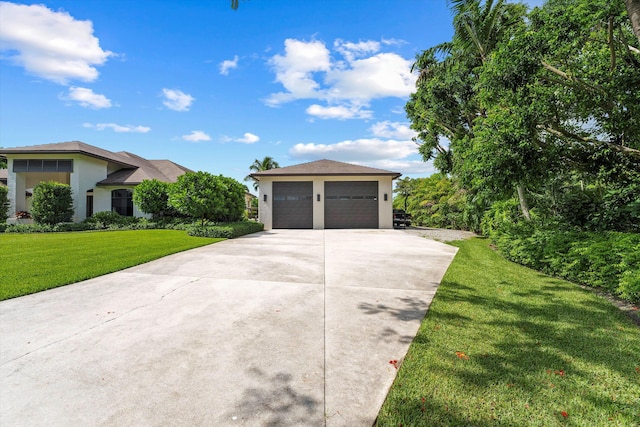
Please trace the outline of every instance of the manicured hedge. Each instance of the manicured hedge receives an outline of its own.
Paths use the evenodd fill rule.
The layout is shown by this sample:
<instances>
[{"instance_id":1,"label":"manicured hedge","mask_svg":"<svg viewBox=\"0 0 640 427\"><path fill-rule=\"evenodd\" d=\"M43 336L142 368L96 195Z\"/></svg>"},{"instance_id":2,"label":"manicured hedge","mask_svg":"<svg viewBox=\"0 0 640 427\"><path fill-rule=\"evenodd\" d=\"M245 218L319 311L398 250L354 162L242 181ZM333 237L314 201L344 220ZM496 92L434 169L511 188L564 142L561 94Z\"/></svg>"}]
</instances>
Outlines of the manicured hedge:
<instances>
[{"instance_id":1,"label":"manicured hedge","mask_svg":"<svg viewBox=\"0 0 640 427\"><path fill-rule=\"evenodd\" d=\"M217 238L233 238L263 230L265 226L261 223L247 221L243 222L228 223L223 225L203 226L195 225L188 228L187 231L190 236Z\"/></svg>"},{"instance_id":2,"label":"manicured hedge","mask_svg":"<svg viewBox=\"0 0 640 427\"><path fill-rule=\"evenodd\" d=\"M532 229L525 226L519 229L513 226L508 232L493 232L492 237L501 253L510 260L554 276L590 286L602 288L631 302L640 302L640 234L616 232L583 232L541 229Z\"/></svg>"},{"instance_id":3,"label":"manicured hedge","mask_svg":"<svg viewBox=\"0 0 640 427\"><path fill-rule=\"evenodd\" d=\"M61 223L53 225L41 224L21 224L1 225L0 232L13 233L37 233L106 230L133 230L162 229L185 230L190 236L220 238L233 238L264 230L264 224L252 221L243 221L202 226L200 223L184 222L184 219L176 218L165 218L154 221L143 218L125 217L113 212L98 212L81 223Z\"/></svg>"}]
</instances>

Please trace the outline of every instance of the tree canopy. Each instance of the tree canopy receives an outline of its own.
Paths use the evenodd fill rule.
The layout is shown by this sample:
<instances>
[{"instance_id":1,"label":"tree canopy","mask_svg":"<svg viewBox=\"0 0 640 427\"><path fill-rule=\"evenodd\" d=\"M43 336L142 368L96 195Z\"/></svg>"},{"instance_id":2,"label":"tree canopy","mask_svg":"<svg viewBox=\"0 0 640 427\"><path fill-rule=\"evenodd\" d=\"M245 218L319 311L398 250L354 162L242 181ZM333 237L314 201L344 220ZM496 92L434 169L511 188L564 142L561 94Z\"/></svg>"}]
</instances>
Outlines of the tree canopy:
<instances>
[{"instance_id":1,"label":"tree canopy","mask_svg":"<svg viewBox=\"0 0 640 427\"><path fill-rule=\"evenodd\" d=\"M279 164L271 157L267 156L262 159L263 160L255 159L254 162L248 167L251 173L264 171L272 169L279 168ZM248 175L243 179L246 181L253 181L254 190L258 190L258 181L250 175Z\"/></svg>"},{"instance_id":2,"label":"tree canopy","mask_svg":"<svg viewBox=\"0 0 640 427\"><path fill-rule=\"evenodd\" d=\"M417 57L414 67L420 73L416 90L406 107L424 159L432 159L439 170L455 177L479 209L486 209L492 202L517 197L521 214L528 218L530 206L540 214L557 217L564 208L557 204L568 203L558 194L577 193L590 199L590 226L603 221L610 227L627 229L640 219L640 207L636 199L640 191L640 42L636 42L628 13L623 3L604 0L549 0L541 7L528 12L525 6L504 1L452 0L454 35L452 40L426 50ZM547 199L553 199L558 203L552 208Z\"/></svg>"}]
</instances>

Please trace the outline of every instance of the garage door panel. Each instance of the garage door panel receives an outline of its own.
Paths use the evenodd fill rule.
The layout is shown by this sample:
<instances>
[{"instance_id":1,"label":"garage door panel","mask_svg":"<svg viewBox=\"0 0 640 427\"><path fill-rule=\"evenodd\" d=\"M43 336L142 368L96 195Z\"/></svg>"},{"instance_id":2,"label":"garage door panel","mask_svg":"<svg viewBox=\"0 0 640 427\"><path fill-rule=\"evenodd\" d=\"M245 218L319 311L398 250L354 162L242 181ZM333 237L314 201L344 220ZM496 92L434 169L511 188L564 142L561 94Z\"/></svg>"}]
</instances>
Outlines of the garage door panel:
<instances>
[{"instance_id":1,"label":"garage door panel","mask_svg":"<svg viewBox=\"0 0 640 427\"><path fill-rule=\"evenodd\" d=\"M378 190L378 181L347 181L345 182L325 182L325 228L378 228L379 223L378 218L378 202L377 198Z\"/></svg>"},{"instance_id":2,"label":"garage door panel","mask_svg":"<svg viewBox=\"0 0 640 427\"><path fill-rule=\"evenodd\" d=\"M309 229L313 228L313 183L309 181L305 182L273 182L273 228Z\"/></svg>"}]
</instances>

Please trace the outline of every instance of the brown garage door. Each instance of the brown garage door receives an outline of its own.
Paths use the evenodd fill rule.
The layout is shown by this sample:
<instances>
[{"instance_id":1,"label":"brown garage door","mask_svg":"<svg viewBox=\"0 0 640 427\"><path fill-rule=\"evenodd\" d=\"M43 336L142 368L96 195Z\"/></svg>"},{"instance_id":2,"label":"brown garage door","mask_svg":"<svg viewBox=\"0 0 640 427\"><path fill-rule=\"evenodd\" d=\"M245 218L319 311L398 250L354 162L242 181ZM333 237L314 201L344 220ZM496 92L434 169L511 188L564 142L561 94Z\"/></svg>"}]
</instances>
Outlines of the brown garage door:
<instances>
[{"instance_id":1,"label":"brown garage door","mask_svg":"<svg viewBox=\"0 0 640 427\"><path fill-rule=\"evenodd\" d=\"M309 181L307 182L273 182L273 219L272 228L310 229L313 228L313 183Z\"/></svg>"},{"instance_id":2,"label":"brown garage door","mask_svg":"<svg viewBox=\"0 0 640 427\"><path fill-rule=\"evenodd\" d=\"M379 228L378 213L378 181L355 181L353 182L325 182L325 228Z\"/></svg>"}]
</instances>

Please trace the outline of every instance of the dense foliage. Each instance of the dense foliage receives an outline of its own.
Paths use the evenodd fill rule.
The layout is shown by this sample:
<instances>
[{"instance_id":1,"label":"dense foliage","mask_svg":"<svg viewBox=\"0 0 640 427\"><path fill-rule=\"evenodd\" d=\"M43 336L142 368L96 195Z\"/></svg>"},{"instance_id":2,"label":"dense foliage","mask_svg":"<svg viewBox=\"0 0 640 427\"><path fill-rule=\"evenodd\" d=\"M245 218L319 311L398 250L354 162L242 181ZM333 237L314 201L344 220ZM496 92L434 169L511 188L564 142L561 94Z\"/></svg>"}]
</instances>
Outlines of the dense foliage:
<instances>
[{"instance_id":1,"label":"dense foliage","mask_svg":"<svg viewBox=\"0 0 640 427\"><path fill-rule=\"evenodd\" d=\"M155 217L159 217L165 215L171 215L173 209L168 202L168 191L171 184L154 179L150 180L144 180L135 187L133 194L133 201L140 211L151 215Z\"/></svg>"},{"instance_id":2,"label":"dense foliage","mask_svg":"<svg viewBox=\"0 0 640 427\"><path fill-rule=\"evenodd\" d=\"M5 223L8 217L9 202L8 197L8 188L4 186L0 186L0 223Z\"/></svg>"},{"instance_id":3,"label":"dense foliage","mask_svg":"<svg viewBox=\"0 0 640 427\"><path fill-rule=\"evenodd\" d=\"M206 172L191 172L178 177L177 182L169 186L169 204L181 214L200 220L203 225L208 221L221 222L232 222L242 219L244 212L245 187L236 180L221 175L216 176Z\"/></svg>"},{"instance_id":4,"label":"dense foliage","mask_svg":"<svg viewBox=\"0 0 640 427\"><path fill-rule=\"evenodd\" d=\"M572 253L548 241L556 257L572 258L574 267L587 269L573 275L564 272L567 268L547 269L550 253L543 254L524 242L547 242L546 235L570 236L577 242L589 241L598 248L615 236L623 243L614 246L619 253L630 254L637 249L630 240L612 232L640 233L640 63L640 41L634 35L624 2L603 0L547 0L543 6L529 11L521 4L512 4L502 0L450 0L454 15L452 40L423 51L413 66L420 73L416 90L405 107L424 159L429 160L444 174L401 184L399 193L410 193L403 198L397 197L396 206L406 203L418 224L481 230L495 238L498 247L517 261L567 278L609 288L633 300L634 291L619 291L618 286L637 289L640 279L631 274L615 283L589 274L586 263L601 265L616 261L592 248L591 243ZM572 255L583 256L579 262Z\"/></svg>"},{"instance_id":5,"label":"dense foliage","mask_svg":"<svg viewBox=\"0 0 640 427\"><path fill-rule=\"evenodd\" d=\"M69 185L51 181L52 182L41 182L34 187L31 208L31 215L36 223L52 225L58 223L71 221L74 212L73 205L72 191Z\"/></svg>"}]
</instances>

